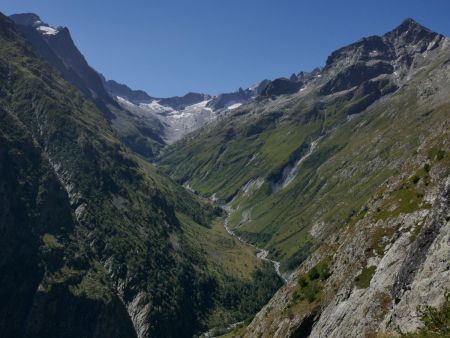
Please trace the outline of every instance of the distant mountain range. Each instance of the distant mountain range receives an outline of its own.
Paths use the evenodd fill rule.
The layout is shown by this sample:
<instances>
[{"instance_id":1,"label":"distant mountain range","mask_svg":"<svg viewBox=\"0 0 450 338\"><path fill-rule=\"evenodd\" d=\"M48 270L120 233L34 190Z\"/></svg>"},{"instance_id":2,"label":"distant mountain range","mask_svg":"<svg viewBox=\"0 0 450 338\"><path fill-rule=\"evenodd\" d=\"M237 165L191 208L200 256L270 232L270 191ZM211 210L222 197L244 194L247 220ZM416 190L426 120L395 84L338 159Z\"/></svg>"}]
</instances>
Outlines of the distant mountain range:
<instances>
[{"instance_id":1,"label":"distant mountain range","mask_svg":"<svg viewBox=\"0 0 450 338\"><path fill-rule=\"evenodd\" d=\"M284 94L291 94L299 90L310 75L306 73L293 74L290 79L264 80L244 90L240 89L236 92L220 94L216 96L198 93L188 93L182 97L156 98L141 90L133 90L126 85L112 80L106 80L104 76L91 68L85 58L76 47L67 27L53 27L42 21L38 15L30 13L10 15L10 17L18 26L40 54L51 64L60 71L64 78L94 100L99 108L103 111L128 146L148 159L153 158L164 144L173 142L224 115L243 104L248 102L261 95L268 96L276 96ZM122 112L120 108L124 109L132 115Z\"/></svg>"}]
</instances>

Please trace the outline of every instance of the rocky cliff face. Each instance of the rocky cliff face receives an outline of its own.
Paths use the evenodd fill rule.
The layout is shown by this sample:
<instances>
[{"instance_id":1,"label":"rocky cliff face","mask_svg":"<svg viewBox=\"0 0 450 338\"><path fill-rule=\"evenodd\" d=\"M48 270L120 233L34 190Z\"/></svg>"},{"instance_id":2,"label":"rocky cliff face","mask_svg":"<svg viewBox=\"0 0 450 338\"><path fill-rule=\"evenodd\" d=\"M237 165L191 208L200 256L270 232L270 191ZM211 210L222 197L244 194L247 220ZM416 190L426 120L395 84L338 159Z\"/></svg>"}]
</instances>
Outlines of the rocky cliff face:
<instances>
[{"instance_id":1,"label":"rocky cliff face","mask_svg":"<svg viewBox=\"0 0 450 338\"><path fill-rule=\"evenodd\" d=\"M264 96L277 96L285 94L293 94L299 91L303 87L304 83L295 78L294 80L290 79L281 78L270 82L263 91L262 94Z\"/></svg>"}]
</instances>

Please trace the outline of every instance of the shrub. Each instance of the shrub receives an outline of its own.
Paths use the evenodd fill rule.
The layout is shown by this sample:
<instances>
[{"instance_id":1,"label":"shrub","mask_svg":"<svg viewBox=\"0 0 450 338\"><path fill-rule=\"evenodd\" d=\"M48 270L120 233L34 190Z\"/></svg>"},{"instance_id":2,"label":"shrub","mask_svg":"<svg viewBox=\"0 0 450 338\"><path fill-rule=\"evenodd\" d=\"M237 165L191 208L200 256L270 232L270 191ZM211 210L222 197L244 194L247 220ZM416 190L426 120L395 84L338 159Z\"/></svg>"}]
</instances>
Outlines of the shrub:
<instances>
[{"instance_id":1,"label":"shrub","mask_svg":"<svg viewBox=\"0 0 450 338\"><path fill-rule=\"evenodd\" d=\"M308 275L310 279L311 280L315 280L319 278L320 276L319 271L318 273L317 267L313 267L309 272Z\"/></svg>"},{"instance_id":2,"label":"shrub","mask_svg":"<svg viewBox=\"0 0 450 338\"><path fill-rule=\"evenodd\" d=\"M414 175L411 179L411 180L413 184L417 184L419 182L420 178L420 176L416 175Z\"/></svg>"},{"instance_id":3,"label":"shrub","mask_svg":"<svg viewBox=\"0 0 450 338\"><path fill-rule=\"evenodd\" d=\"M355 286L358 288L365 288L369 287L370 283L371 280L376 270L376 266L372 266L368 267L365 267L358 276L355 277Z\"/></svg>"},{"instance_id":4,"label":"shrub","mask_svg":"<svg viewBox=\"0 0 450 338\"><path fill-rule=\"evenodd\" d=\"M331 274L329 270L329 266L331 259L328 257L322 260L305 274L299 276L298 281L298 285L299 289L294 292L293 297L293 301L296 303L300 301L306 300L311 303L318 299L320 296L324 281L329 278Z\"/></svg>"},{"instance_id":5,"label":"shrub","mask_svg":"<svg viewBox=\"0 0 450 338\"><path fill-rule=\"evenodd\" d=\"M445 151L441 150L438 150L436 155L436 159L439 161L443 159L445 156Z\"/></svg>"}]
</instances>

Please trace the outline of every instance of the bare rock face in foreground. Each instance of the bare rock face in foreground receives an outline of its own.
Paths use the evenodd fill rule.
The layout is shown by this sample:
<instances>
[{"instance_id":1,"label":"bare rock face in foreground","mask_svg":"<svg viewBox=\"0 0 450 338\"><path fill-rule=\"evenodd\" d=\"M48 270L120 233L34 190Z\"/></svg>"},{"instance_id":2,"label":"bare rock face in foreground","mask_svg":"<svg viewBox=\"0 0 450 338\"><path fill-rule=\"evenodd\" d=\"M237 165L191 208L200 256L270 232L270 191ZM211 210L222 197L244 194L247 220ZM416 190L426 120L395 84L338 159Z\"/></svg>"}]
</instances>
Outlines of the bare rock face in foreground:
<instances>
[{"instance_id":1,"label":"bare rock face in foreground","mask_svg":"<svg viewBox=\"0 0 450 338\"><path fill-rule=\"evenodd\" d=\"M418 211L413 213L371 223L368 218L360 221L333 238L304 264L292 281L278 292L247 328L245 337L361 337L382 334L398 335L417 331L423 324L420 318L420 309L429 306L438 308L444 304L446 292L450 289L450 224L449 220L450 190L450 178L441 187L431 209ZM296 294L300 288L300 278L323 258L330 254L330 248L336 246L340 236L346 236L346 240L340 245L331 259L331 276L325 281L320 297L312 302L304 301L296 302Z\"/></svg>"}]
</instances>

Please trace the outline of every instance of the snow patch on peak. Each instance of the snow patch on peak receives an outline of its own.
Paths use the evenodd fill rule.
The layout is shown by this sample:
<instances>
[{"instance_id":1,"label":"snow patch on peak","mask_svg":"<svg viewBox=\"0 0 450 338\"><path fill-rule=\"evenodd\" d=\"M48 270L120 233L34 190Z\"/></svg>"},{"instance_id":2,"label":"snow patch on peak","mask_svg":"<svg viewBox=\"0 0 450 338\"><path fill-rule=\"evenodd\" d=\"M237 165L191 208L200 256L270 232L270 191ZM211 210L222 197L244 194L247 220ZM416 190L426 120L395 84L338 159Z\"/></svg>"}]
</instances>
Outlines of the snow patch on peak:
<instances>
[{"instance_id":1,"label":"snow patch on peak","mask_svg":"<svg viewBox=\"0 0 450 338\"><path fill-rule=\"evenodd\" d=\"M228 110L232 110L240 107L241 105L242 107L242 103L236 103L234 104L233 104L227 107Z\"/></svg>"},{"instance_id":2,"label":"snow patch on peak","mask_svg":"<svg viewBox=\"0 0 450 338\"><path fill-rule=\"evenodd\" d=\"M159 116L157 115L170 114L175 111L170 107L164 106L159 104L157 100L154 100L149 103L144 103L136 104L121 96L116 96L117 102L123 107L131 112L135 115L140 117L144 117L149 115L153 115L157 117Z\"/></svg>"},{"instance_id":3,"label":"snow patch on peak","mask_svg":"<svg viewBox=\"0 0 450 338\"><path fill-rule=\"evenodd\" d=\"M35 27L37 28L35 29L44 35L48 35L53 36L58 34L59 32L60 31L56 28L54 28L49 26L45 26L41 25L42 26Z\"/></svg>"},{"instance_id":4,"label":"snow patch on peak","mask_svg":"<svg viewBox=\"0 0 450 338\"><path fill-rule=\"evenodd\" d=\"M116 96L116 98L119 102L120 103L121 103L129 105L134 105L134 104L122 97L118 96Z\"/></svg>"},{"instance_id":5,"label":"snow patch on peak","mask_svg":"<svg viewBox=\"0 0 450 338\"><path fill-rule=\"evenodd\" d=\"M203 108L209 110L211 109L207 107L208 103L212 100L204 100L204 101L194 104L185 108L185 110L189 110Z\"/></svg>"}]
</instances>

